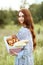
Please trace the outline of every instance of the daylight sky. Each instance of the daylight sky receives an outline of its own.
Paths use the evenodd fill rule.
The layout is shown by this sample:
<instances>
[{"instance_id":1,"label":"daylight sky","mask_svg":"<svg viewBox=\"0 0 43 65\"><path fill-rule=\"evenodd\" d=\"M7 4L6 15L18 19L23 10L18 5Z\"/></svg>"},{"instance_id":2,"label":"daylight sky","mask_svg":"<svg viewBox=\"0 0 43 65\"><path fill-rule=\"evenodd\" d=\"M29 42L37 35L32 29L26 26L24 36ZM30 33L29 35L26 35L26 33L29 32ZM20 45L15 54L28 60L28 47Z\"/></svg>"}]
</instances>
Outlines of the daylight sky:
<instances>
[{"instance_id":1,"label":"daylight sky","mask_svg":"<svg viewBox=\"0 0 43 65\"><path fill-rule=\"evenodd\" d=\"M4 9L9 9L10 8L14 10L18 10L21 4L21 0L0 0L0 10L1 8ZM41 3L43 0L28 0L26 1L30 4L28 5L35 3ZM27 8L29 7L27 6L26 6Z\"/></svg>"}]
</instances>

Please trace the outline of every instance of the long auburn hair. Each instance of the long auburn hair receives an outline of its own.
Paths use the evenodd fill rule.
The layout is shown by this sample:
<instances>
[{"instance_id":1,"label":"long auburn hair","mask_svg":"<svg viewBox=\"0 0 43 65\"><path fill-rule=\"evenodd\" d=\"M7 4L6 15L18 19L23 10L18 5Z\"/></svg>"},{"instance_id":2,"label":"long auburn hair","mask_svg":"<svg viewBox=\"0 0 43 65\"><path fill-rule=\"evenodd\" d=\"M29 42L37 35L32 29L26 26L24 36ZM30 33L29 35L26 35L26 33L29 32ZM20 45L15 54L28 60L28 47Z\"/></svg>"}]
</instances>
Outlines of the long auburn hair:
<instances>
[{"instance_id":1,"label":"long auburn hair","mask_svg":"<svg viewBox=\"0 0 43 65\"><path fill-rule=\"evenodd\" d=\"M32 16L29 10L30 9L22 9L18 12L22 12L24 15L24 23L22 24L25 24L28 29L30 29L32 35L33 43L33 47L35 50L36 44L36 38L34 30L34 25Z\"/></svg>"}]
</instances>

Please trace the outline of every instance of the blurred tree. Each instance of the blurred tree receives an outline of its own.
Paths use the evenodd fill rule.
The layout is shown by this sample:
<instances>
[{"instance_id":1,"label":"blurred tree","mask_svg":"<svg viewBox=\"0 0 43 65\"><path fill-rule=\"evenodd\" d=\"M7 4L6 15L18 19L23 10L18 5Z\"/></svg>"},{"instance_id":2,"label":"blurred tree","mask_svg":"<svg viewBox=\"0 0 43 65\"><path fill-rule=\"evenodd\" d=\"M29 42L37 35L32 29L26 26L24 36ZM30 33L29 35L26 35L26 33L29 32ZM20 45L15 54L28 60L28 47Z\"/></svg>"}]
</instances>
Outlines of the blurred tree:
<instances>
[{"instance_id":1,"label":"blurred tree","mask_svg":"<svg viewBox=\"0 0 43 65\"><path fill-rule=\"evenodd\" d=\"M34 4L30 5L29 9L30 9L32 15L35 23L39 23L40 20L43 20L43 2L40 4Z\"/></svg>"},{"instance_id":2,"label":"blurred tree","mask_svg":"<svg viewBox=\"0 0 43 65\"><path fill-rule=\"evenodd\" d=\"M9 10L0 10L0 26L6 24L10 24L13 20L14 24L18 24L18 18L17 20L18 16L18 11L14 10L13 11L10 7ZM37 23L39 23L42 19L43 21L43 2L40 4L33 4L29 6L29 8L33 17L34 22ZM21 4L22 3L20 7L21 8L25 8L26 4L30 5L29 4L28 2L27 4L27 0L21 0Z\"/></svg>"},{"instance_id":3,"label":"blurred tree","mask_svg":"<svg viewBox=\"0 0 43 65\"><path fill-rule=\"evenodd\" d=\"M4 14L2 10L0 10L0 24L1 26L4 22Z\"/></svg>"},{"instance_id":4,"label":"blurred tree","mask_svg":"<svg viewBox=\"0 0 43 65\"><path fill-rule=\"evenodd\" d=\"M40 13L42 17L43 20L43 3L42 1L40 8Z\"/></svg>"},{"instance_id":5,"label":"blurred tree","mask_svg":"<svg viewBox=\"0 0 43 65\"><path fill-rule=\"evenodd\" d=\"M14 10L16 11L11 11L12 16L11 20L14 21L14 24L18 24L18 18L17 20L18 16L18 11Z\"/></svg>"},{"instance_id":6,"label":"blurred tree","mask_svg":"<svg viewBox=\"0 0 43 65\"><path fill-rule=\"evenodd\" d=\"M24 8L28 5L29 7L29 3L26 1L28 0L21 0L20 10L22 8Z\"/></svg>"}]
</instances>

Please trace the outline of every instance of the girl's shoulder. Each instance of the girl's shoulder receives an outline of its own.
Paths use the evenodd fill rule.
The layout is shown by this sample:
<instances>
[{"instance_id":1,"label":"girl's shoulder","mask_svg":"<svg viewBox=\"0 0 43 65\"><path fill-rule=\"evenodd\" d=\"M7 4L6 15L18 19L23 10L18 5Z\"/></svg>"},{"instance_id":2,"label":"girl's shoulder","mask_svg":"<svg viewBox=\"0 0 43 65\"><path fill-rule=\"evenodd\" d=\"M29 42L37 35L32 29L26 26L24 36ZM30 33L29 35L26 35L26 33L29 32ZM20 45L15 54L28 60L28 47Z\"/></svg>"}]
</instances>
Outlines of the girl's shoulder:
<instances>
[{"instance_id":1,"label":"girl's shoulder","mask_svg":"<svg viewBox=\"0 0 43 65\"><path fill-rule=\"evenodd\" d=\"M30 29L23 27L21 27L19 31L19 32L24 33L31 33L30 30Z\"/></svg>"},{"instance_id":2,"label":"girl's shoulder","mask_svg":"<svg viewBox=\"0 0 43 65\"><path fill-rule=\"evenodd\" d=\"M30 32L30 30L29 29L25 27L21 27L20 31L25 32Z\"/></svg>"}]
</instances>

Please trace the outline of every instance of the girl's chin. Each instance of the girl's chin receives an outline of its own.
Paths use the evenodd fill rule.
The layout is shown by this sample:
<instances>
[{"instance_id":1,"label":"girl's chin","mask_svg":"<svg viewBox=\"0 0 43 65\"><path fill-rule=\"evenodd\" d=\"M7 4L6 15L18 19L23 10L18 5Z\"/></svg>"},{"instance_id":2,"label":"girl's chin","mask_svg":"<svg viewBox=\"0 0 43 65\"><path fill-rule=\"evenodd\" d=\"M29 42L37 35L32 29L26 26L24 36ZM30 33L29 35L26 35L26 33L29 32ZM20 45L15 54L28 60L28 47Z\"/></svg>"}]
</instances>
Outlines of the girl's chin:
<instances>
[{"instance_id":1,"label":"girl's chin","mask_svg":"<svg viewBox=\"0 0 43 65\"><path fill-rule=\"evenodd\" d=\"M20 23L23 24L22 20Z\"/></svg>"}]
</instances>

